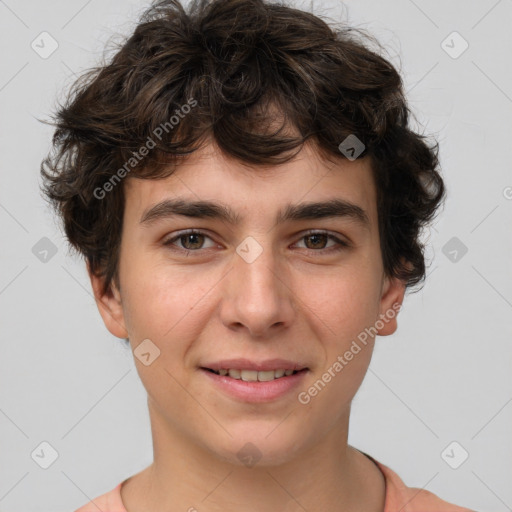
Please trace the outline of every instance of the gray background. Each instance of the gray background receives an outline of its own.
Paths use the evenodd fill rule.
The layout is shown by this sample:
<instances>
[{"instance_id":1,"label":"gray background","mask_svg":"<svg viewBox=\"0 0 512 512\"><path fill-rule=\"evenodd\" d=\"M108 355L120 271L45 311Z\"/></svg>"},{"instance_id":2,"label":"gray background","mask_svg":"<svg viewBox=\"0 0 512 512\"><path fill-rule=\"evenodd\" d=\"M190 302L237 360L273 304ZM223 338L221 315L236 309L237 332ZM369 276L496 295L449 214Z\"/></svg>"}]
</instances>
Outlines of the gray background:
<instances>
[{"instance_id":1,"label":"gray background","mask_svg":"<svg viewBox=\"0 0 512 512\"><path fill-rule=\"evenodd\" d=\"M512 402L511 341L512 275L510 268L512 230L511 115L512 111L511 54L512 0L444 1L413 0L338 2L313 2L313 11L369 30L385 44L392 61L402 69L411 106L426 133L436 136L441 144L441 162L449 193L446 207L426 237L430 265L426 284L420 293L407 295L395 336L379 338L370 370L354 401L349 442L394 469L409 486L424 487L450 501L479 510L512 511ZM0 145L1 154L0 223L2 231L0 289L1 339L0 378L0 511L72 511L148 465L153 458L145 392L136 372L131 353L105 329L94 303L82 260L70 255L58 226L39 194L39 163L50 147L51 129L35 119L48 117L56 98L84 69L97 64L107 40L115 33L129 34L146 3L139 0L72 0L48 1L0 0L1 65L0 70ZM59 43L55 53L44 59L30 45L34 41L40 48L43 30ZM43 445L44 457L30 456L46 440L59 455L47 470L39 466L51 457L51 449ZM447 464L459 465L465 449L470 457L455 470ZM470 45L463 54L463 39L449 35L455 30ZM43 253L50 243L42 238L47 237L57 252ZM309 8L310 1L295 5Z\"/></svg>"}]
</instances>

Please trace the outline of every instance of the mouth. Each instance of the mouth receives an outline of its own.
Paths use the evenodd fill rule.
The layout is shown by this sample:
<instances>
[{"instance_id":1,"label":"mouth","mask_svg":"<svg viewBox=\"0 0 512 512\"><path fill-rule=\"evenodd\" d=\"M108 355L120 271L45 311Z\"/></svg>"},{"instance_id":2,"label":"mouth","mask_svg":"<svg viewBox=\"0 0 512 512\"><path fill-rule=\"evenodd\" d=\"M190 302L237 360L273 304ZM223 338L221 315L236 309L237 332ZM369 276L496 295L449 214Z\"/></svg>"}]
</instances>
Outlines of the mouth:
<instances>
[{"instance_id":1,"label":"mouth","mask_svg":"<svg viewBox=\"0 0 512 512\"><path fill-rule=\"evenodd\" d=\"M272 402L279 399L289 399L293 391L299 389L303 384L307 374L311 369L296 362L282 359L274 359L257 362L248 359L240 358L206 363L198 368L213 386L213 389L217 390L239 402L264 403Z\"/></svg>"},{"instance_id":2,"label":"mouth","mask_svg":"<svg viewBox=\"0 0 512 512\"><path fill-rule=\"evenodd\" d=\"M263 371L239 369L228 369L222 368L218 370L202 367L201 369L205 370L220 376L226 376L236 380L241 380L247 382L267 382L280 379L291 376L298 373L307 371L307 367L299 370L285 369L267 370Z\"/></svg>"}]
</instances>

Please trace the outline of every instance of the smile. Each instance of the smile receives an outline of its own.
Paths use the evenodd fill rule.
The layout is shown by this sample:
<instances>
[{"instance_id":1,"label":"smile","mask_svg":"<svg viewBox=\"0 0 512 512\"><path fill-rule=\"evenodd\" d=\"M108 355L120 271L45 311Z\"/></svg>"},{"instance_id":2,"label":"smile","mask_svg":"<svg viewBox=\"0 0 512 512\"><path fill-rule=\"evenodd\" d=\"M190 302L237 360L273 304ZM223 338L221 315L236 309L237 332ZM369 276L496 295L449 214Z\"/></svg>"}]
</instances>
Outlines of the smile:
<instances>
[{"instance_id":1,"label":"smile","mask_svg":"<svg viewBox=\"0 0 512 512\"><path fill-rule=\"evenodd\" d=\"M246 381L247 382L266 382L278 379L292 375L299 372L289 369L282 369L262 371L233 369L224 369L216 370L205 368L207 370L221 376L228 376L233 379Z\"/></svg>"},{"instance_id":2,"label":"smile","mask_svg":"<svg viewBox=\"0 0 512 512\"><path fill-rule=\"evenodd\" d=\"M304 379L310 370L304 367L295 369L288 364L288 368L281 368L276 364L275 369L269 368L270 364L260 364L258 369L234 368L229 364L227 368L218 363L217 368L199 367L200 371L208 380L212 384L214 389L239 402L246 403L266 403L275 401L279 399L290 399L296 394L297 390L304 387ZM262 370L261 366L268 366Z\"/></svg>"}]
</instances>

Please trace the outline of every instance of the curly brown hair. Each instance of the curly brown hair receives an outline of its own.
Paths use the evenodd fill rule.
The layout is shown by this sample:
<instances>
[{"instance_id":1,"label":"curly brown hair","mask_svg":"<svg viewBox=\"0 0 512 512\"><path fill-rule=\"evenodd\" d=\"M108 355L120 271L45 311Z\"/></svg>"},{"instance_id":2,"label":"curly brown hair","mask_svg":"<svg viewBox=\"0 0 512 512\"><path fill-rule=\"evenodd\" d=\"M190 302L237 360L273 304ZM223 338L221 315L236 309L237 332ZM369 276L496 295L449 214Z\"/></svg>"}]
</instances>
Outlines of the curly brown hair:
<instances>
[{"instance_id":1,"label":"curly brown hair","mask_svg":"<svg viewBox=\"0 0 512 512\"><path fill-rule=\"evenodd\" d=\"M92 273L103 278L105 293L113 280L119 285L117 272L124 206L123 186L115 186L127 175L150 179L170 176L179 161L199 148L206 139L213 139L222 151L250 164L273 165L288 161L300 151L306 140L312 139L321 155L345 158L338 146L350 135L354 135L365 145L361 157L369 156L377 190L377 202L382 258L386 275L401 278L408 287L419 283L425 278L425 260L420 235L444 199L445 188L438 170L438 142L428 145L426 137L409 128L411 113L405 98L401 76L390 62L370 48L366 41L382 46L364 31L338 23L329 24L313 14L281 4L260 0L193 0L186 11L178 0L159 0L146 9L132 35L114 48L116 52L109 62L87 71L76 81L50 124L55 127L50 154L42 161L43 193L61 216L68 241L85 258ZM271 112L276 112L283 126L271 131ZM291 126L293 134L283 129Z\"/></svg>"}]
</instances>

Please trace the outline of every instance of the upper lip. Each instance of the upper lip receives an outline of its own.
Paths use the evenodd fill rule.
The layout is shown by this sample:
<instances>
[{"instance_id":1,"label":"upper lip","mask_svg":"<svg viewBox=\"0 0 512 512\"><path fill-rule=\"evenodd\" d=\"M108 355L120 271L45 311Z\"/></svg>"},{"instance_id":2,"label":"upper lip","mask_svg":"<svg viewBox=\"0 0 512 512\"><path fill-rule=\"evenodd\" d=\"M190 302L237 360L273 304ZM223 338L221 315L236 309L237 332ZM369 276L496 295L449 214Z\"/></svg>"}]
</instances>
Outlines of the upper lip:
<instances>
[{"instance_id":1,"label":"upper lip","mask_svg":"<svg viewBox=\"0 0 512 512\"><path fill-rule=\"evenodd\" d=\"M299 371L308 367L304 365L293 361L282 359L269 359L261 361L254 361L244 358L239 358L235 359L228 359L205 363L201 367L217 371L221 369L227 369L250 370L256 371L285 370L292 370Z\"/></svg>"}]
</instances>

